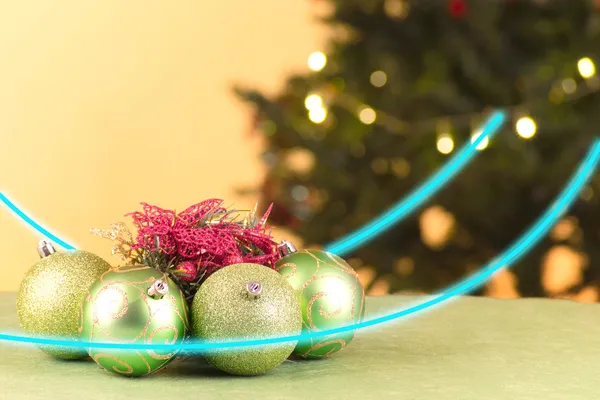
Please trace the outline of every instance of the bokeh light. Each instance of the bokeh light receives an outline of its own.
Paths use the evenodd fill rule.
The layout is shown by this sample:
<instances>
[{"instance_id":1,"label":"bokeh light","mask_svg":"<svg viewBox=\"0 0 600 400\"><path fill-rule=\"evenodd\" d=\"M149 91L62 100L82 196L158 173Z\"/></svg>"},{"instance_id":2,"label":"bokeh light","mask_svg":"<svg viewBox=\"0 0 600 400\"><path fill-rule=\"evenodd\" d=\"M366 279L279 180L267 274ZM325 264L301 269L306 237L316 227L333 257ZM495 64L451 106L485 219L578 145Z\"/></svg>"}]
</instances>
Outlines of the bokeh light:
<instances>
[{"instance_id":1,"label":"bokeh light","mask_svg":"<svg viewBox=\"0 0 600 400\"><path fill-rule=\"evenodd\" d=\"M450 134L446 133L445 133L438 136L437 145L437 149L440 153L445 154L449 154L453 151L454 147L454 142Z\"/></svg>"},{"instance_id":2,"label":"bokeh light","mask_svg":"<svg viewBox=\"0 0 600 400\"><path fill-rule=\"evenodd\" d=\"M308 59L308 66L311 70L316 71L321 71L325 66L327 62L327 58L325 54L322 52L318 51L311 54Z\"/></svg>"},{"instance_id":3,"label":"bokeh light","mask_svg":"<svg viewBox=\"0 0 600 400\"><path fill-rule=\"evenodd\" d=\"M535 122L532 118L528 117L523 117L518 119L515 126L517 134L521 137L527 139L531 138L535 135L537 130L537 126Z\"/></svg>"},{"instance_id":4,"label":"bokeh light","mask_svg":"<svg viewBox=\"0 0 600 400\"><path fill-rule=\"evenodd\" d=\"M594 76L596 71L594 62L590 59L590 58L587 57L580 59L577 64L578 70L580 74L583 78L590 78Z\"/></svg>"}]
</instances>

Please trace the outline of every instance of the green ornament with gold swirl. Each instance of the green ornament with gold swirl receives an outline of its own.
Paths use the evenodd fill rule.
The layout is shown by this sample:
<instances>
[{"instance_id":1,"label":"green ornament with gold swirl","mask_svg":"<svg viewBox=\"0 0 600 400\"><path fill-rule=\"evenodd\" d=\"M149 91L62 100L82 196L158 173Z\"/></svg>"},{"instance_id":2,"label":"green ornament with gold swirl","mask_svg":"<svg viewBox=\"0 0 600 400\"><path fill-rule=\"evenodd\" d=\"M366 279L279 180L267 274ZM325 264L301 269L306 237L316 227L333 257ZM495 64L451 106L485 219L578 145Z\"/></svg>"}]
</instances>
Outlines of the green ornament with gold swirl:
<instances>
[{"instance_id":1,"label":"green ornament with gold swirl","mask_svg":"<svg viewBox=\"0 0 600 400\"><path fill-rule=\"evenodd\" d=\"M341 258L333 254L319 250L303 250L286 255L277 262L276 270L283 275L300 296L303 316L303 334L327 330L359 323L364 315L364 290L358 279L356 272ZM295 355L305 358L318 358L327 357L344 348L354 337L355 331L350 331L311 339L303 340L298 343L294 351Z\"/></svg>"},{"instance_id":2,"label":"green ornament with gold swirl","mask_svg":"<svg viewBox=\"0 0 600 400\"><path fill-rule=\"evenodd\" d=\"M188 306L178 286L164 274L150 267L138 265L115 268L105 273L91 286L80 307L79 320L79 331L81 340L88 342L108 342L146 344L179 344L183 342L189 325ZM144 376L154 373L168 365L177 355L177 351L128 350L89 348L88 353L93 360L103 368L114 373L129 376Z\"/></svg>"}]
</instances>

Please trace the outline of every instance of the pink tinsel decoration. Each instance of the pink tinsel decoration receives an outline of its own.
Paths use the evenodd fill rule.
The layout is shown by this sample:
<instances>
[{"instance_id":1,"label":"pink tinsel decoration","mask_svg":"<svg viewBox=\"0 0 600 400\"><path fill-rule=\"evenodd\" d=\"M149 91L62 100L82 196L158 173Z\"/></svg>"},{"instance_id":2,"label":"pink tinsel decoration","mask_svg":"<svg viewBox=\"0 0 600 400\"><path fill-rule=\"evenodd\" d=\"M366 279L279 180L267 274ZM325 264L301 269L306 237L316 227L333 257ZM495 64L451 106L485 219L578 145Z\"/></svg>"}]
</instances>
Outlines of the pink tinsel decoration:
<instances>
[{"instance_id":1,"label":"pink tinsel decoration","mask_svg":"<svg viewBox=\"0 0 600 400\"><path fill-rule=\"evenodd\" d=\"M275 263L280 257L277 250L277 245L267 232L266 220L272 209L272 204L255 227L244 227L237 223L221 220L216 223L206 224L208 216L224 214L229 210L222 207L223 199L210 199L194 205L179 213L143 203L143 211L129 213L138 229L136 241L132 249L153 252L158 251L179 259L183 262L187 261L203 270L205 277L223 266L239 263L258 263L273 268ZM248 252L244 255L243 248L260 250ZM155 243L158 237L158 249Z\"/></svg>"}]
</instances>

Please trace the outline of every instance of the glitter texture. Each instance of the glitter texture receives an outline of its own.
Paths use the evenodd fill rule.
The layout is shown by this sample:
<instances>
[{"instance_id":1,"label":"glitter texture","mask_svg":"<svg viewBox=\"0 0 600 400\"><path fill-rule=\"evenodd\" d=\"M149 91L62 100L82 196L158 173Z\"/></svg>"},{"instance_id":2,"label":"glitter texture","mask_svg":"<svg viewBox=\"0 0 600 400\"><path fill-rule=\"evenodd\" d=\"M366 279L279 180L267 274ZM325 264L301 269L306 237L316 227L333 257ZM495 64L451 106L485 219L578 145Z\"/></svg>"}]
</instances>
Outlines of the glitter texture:
<instances>
[{"instance_id":1,"label":"glitter texture","mask_svg":"<svg viewBox=\"0 0 600 400\"><path fill-rule=\"evenodd\" d=\"M90 285L103 273L110 269L110 264L101 258L91 253L83 251L73 251L65 253L55 253L42 259L29 270L22 281L17 298L17 312L20 324L24 332L35 336L54 337L78 339L78 313L81 302ZM84 349L68 348L53 346L40 346L41 350L57 358L70 359L80 359L88 356Z\"/></svg>"},{"instance_id":2,"label":"glitter texture","mask_svg":"<svg viewBox=\"0 0 600 400\"><path fill-rule=\"evenodd\" d=\"M248 340L300 334L302 323L300 303L297 294L285 279L275 271L265 266L254 264L235 264L224 268L216 272L201 286L194 299L191 312L192 322L192 331L196 337L209 341ZM225 372L236 375L260 375L278 366L288 358L295 346L296 342L290 342L242 349L227 349L208 352L205 356L210 363ZM261 286L260 294L256 296L248 292L247 285L251 282L258 282Z\"/></svg>"},{"instance_id":3,"label":"glitter texture","mask_svg":"<svg viewBox=\"0 0 600 400\"><path fill-rule=\"evenodd\" d=\"M175 283L164 274L150 267L137 265L120 267L104 273L90 288L80 310L80 324L79 329L82 341L91 342L101 342L181 344L188 329L188 307L183 295ZM113 349L89 348L89 354L98 365L111 372L128 376L144 376L157 372L175 359L178 351L133 351ZM159 279L167 284L163 297L155 299L148 295L148 291Z\"/></svg>"},{"instance_id":4,"label":"glitter texture","mask_svg":"<svg viewBox=\"0 0 600 400\"><path fill-rule=\"evenodd\" d=\"M286 256L277 262L276 270L299 292L303 315L303 333L307 334L345 326L360 323L364 314L364 291L356 273L344 260L333 254L319 250L303 250ZM344 348L354 338L354 331L350 331L318 338L300 341L294 350L294 354L306 358L318 358L327 357Z\"/></svg>"}]
</instances>

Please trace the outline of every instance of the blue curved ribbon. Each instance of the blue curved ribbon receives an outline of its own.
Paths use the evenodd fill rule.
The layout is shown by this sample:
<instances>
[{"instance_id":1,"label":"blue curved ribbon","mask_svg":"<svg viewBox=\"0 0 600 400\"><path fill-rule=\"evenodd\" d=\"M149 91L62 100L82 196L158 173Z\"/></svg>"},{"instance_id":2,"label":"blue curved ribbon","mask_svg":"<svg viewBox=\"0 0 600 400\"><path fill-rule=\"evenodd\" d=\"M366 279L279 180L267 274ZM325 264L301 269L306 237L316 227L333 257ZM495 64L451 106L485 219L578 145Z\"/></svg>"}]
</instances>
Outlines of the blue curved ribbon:
<instances>
[{"instance_id":1,"label":"blue curved ribbon","mask_svg":"<svg viewBox=\"0 0 600 400\"><path fill-rule=\"evenodd\" d=\"M600 139L596 139L579 167L561 193L536 222L496 258L489 262L484 268L465 279L435 295L430 299L387 315L364 321L360 323L319 332L314 332L291 336L252 340L246 340L223 342L212 342L198 341L176 345L164 344L106 343L94 343L71 340L41 338L3 334L0 334L0 340L43 345L55 345L71 347L89 348L144 350L167 350L171 351L178 350L194 351L215 349L266 345L321 337L369 327L388 322L434 307L456 296L462 295L482 285L499 270L511 265L524 255L543 238L573 203L596 169L600 160Z\"/></svg>"},{"instance_id":2,"label":"blue curved ribbon","mask_svg":"<svg viewBox=\"0 0 600 400\"><path fill-rule=\"evenodd\" d=\"M73 250L76 248L50 232L30 217L24 212L20 209L12 202L0 191L0 202L3 203L21 219L54 243L59 245L67 250Z\"/></svg>"},{"instance_id":3,"label":"blue curved ribbon","mask_svg":"<svg viewBox=\"0 0 600 400\"><path fill-rule=\"evenodd\" d=\"M375 239L400 221L407 217L443 188L460 172L465 168L478 152L477 147L482 141L493 136L500 130L506 119L506 114L502 111L495 111L488 119L483 126L481 134L473 141L464 145L448 162L409 194L386 211L368 223L349 234L327 245L325 251L344 256Z\"/></svg>"}]
</instances>

